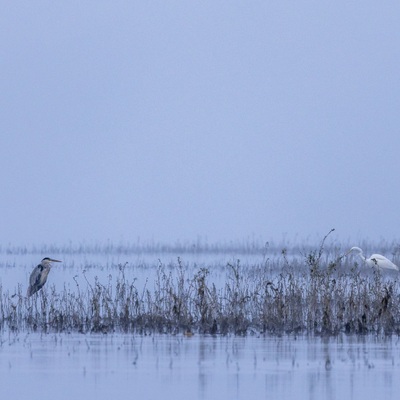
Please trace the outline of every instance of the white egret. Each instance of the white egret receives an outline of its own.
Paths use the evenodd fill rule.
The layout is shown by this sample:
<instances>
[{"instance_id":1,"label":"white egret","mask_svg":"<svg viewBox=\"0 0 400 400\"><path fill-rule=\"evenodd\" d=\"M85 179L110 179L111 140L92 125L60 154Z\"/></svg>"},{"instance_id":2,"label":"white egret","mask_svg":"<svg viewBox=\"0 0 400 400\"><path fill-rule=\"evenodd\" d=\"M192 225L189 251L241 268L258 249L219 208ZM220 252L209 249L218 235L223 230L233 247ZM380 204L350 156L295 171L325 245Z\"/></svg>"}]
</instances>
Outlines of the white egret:
<instances>
[{"instance_id":1,"label":"white egret","mask_svg":"<svg viewBox=\"0 0 400 400\"><path fill-rule=\"evenodd\" d=\"M45 284L53 262L63 262L58 260L57 260L46 257L42 260L40 264L35 267L30 276L29 286L27 292L28 297L32 295L41 289Z\"/></svg>"},{"instance_id":2,"label":"white egret","mask_svg":"<svg viewBox=\"0 0 400 400\"><path fill-rule=\"evenodd\" d=\"M357 253L362 260L369 266L373 267L377 267L381 269L386 269L399 271L399 267L382 255L378 254L373 254L368 258L364 255L362 249L358 247L352 247L346 254L346 256L353 251Z\"/></svg>"}]
</instances>

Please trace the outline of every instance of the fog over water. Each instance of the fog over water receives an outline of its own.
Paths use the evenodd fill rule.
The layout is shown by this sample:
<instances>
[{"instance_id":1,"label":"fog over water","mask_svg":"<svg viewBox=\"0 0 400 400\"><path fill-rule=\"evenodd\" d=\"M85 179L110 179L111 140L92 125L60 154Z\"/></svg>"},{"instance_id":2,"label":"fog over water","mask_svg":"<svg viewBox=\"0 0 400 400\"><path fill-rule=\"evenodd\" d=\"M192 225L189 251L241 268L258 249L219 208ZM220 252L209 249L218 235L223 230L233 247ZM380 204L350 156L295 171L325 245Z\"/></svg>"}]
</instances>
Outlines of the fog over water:
<instances>
[{"instance_id":1,"label":"fog over water","mask_svg":"<svg viewBox=\"0 0 400 400\"><path fill-rule=\"evenodd\" d=\"M30 272L45 255L64 260L52 270L44 290L57 296L64 289L76 293L78 284L90 293L94 278L113 287L122 265L137 287L154 289L158 267L174 274L181 263L189 274L203 267L210 269L210 284L225 285L230 264L276 272L288 261L306 265L306 257L332 228L336 228L328 238L329 250L322 258L325 267L352 246L360 246L367 254L382 253L399 265L399 204L400 84L398 77L400 54L400 3L380 3L370 0L357 4L340 0L333 3L297 1L203 2L53 2L45 0L3 3L0 19L0 182L0 283L2 304L15 311L17 301L24 301L26 313L36 309L13 293L26 293ZM397 335L345 335L343 330L330 337L263 334L250 329L248 335L177 335L90 334L20 331L3 319L0 331L0 398L81 399L139 398L144 399L234 399L263 398L296 399L398 399L400 388L400 353ZM375 317L385 299L386 326L397 320L398 276L388 274L377 280L376 300L368 311ZM374 283L374 272L363 269L353 274L367 286ZM352 268L356 259L347 259L346 267Z\"/></svg>"},{"instance_id":2,"label":"fog over water","mask_svg":"<svg viewBox=\"0 0 400 400\"><path fill-rule=\"evenodd\" d=\"M399 240L398 171L400 83L398 78L400 7L398 3L381 4L368 0L360 4L340 1L330 4L318 2L186 2L77 2L7 2L0 16L1 35L0 124L0 180L3 186L0 201L0 243L22 245L65 244L150 241L166 243L201 240L211 243L251 239L279 242L285 239L317 242L333 226L340 242Z\"/></svg>"}]
</instances>

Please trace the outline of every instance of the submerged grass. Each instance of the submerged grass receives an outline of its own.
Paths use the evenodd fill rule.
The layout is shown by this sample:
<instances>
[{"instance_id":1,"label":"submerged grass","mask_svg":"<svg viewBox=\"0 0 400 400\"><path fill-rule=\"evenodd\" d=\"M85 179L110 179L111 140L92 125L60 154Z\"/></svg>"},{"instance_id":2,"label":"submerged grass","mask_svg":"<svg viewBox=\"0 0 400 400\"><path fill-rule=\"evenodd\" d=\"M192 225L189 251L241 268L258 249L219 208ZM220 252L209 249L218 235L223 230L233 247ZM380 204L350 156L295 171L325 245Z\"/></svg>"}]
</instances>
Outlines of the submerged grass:
<instances>
[{"instance_id":1,"label":"submerged grass","mask_svg":"<svg viewBox=\"0 0 400 400\"><path fill-rule=\"evenodd\" d=\"M288 260L284 249L279 269L268 261L251 267L241 265L239 260L225 265L224 285L217 287L210 277L210 269L203 267L189 272L179 258L173 269L159 262L155 281L138 289L135 279L126 278L126 265L120 265L116 278L101 282L97 277L92 281L86 280L84 286L75 279L76 291L66 287L58 292L51 285L29 298L24 297L21 285L12 296L0 287L0 330L16 332L25 331L56 332L124 332L144 334L153 333L181 333L231 334L243 335L252 333L261 334L305 333L327 335L335 335L341 332L361 334L371 333L400 334L400 299L398 278L397 274L388 275L378 270L368 271L364 265L344 263L339 256L332 261L323 255L324 238L320 248L305 255L301 262Z\"/></svg>"}]
</instances>

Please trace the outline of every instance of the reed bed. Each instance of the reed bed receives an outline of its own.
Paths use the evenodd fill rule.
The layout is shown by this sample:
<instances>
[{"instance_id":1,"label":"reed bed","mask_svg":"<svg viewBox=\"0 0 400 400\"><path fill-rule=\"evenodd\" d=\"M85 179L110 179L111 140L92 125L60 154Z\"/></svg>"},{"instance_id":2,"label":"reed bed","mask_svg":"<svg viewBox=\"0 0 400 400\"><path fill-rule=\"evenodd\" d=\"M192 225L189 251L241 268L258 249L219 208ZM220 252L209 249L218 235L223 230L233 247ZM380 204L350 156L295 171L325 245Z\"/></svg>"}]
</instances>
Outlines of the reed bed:
<instances>
[{"instance_id":1,"label":"reed bed","mask_svg":"<svg viewBox=\"0 0 400 400\"><path fill-rule=\"evenodd\" d=\"M175 266L158 265L155 280L138 289L135 279L126 278L126 266L120 265L114 278L103 282L96 277L93 281L75 282L75 291L68 288L56 291L54 286L48 285L30 298L26 298L20 285L15 293L4 292L0 285L0 331L17 332L23 331L101 333L120 332L142 334L160 333L209 334L268 334L299 333L326 335L335 335L341 332L352 334L400 334L400 299L397 273L389 275L386 271L368 270L366 266L342 261L340 257L330 261L324 255L322 246L318 251L311 251L300 261L289 261L283 249L279 268L267 260L259 265L242 266L239 260L224 266L224 284L217 287L211 278L210 270L206 266L190 271L178 260Z\"/></svg>"}]
</instances>

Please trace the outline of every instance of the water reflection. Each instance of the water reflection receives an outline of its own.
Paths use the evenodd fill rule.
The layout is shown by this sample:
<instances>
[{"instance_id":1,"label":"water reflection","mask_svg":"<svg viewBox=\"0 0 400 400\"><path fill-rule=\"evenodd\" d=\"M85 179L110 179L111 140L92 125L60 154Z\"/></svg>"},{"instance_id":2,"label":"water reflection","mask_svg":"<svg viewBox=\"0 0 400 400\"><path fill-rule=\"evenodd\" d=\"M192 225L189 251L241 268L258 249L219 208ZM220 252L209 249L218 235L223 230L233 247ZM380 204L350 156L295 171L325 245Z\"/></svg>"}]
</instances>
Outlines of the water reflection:
<instances>
[{"instance_id":1,"label":"water reflection","mask_svg":"<svg viewBox=\"0 0 400 400\"><path fill-rule=\"evenodd\" d=\"M23 398L32 397L32 393L43 399L55 399L88 398L105 399L126 396L144 399L170 398L175 400L184 399L245 399L251 398L314 399L348 399L397 398L400 388L400 355L397 337L341 336L334 338L286 337L210 337L197 335L187 338L183 336L79 335L19 335L15 337L7 336L1 335L0 358L1 393L3 398Z\"/></svg>"}]
</instances>

